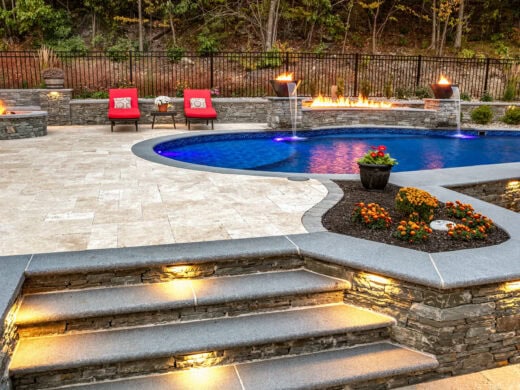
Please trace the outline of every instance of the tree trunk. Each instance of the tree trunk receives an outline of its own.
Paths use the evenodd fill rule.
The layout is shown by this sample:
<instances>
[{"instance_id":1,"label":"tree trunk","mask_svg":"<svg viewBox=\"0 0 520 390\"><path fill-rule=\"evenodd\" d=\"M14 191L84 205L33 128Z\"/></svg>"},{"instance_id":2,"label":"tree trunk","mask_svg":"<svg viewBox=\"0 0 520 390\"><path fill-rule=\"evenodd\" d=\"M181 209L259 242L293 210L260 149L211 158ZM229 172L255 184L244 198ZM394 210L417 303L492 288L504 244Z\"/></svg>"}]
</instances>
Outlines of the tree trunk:
<instances>
[{"instance_id":1,"label":"tree trunk","mask_svg":"<svg viewBox=\"0 0 520 390\"><path fill-rule=\"evenodd\" d=\"M143 51L144 46L143 39L143 28L142 9L142 0L138 0L138 22L139 26L138 27L139 47L139 51Z\"/></svg>"},{"instance_id":2,"label":"tree trunk","mask_svg":"<svg viewBox=\"0 0 520 390\"><path fill-rule=\"evenodd\" d=\"M377 20L380 8L380 5L378 5L376 9L376 11L373 18L372 33L372 54L376 54L377 50Z\"/></svg>"},{"instance_id":3,"label":"tree trunk","mask_svg":"<svg viewBox=\"0 0 520 390\"><path fill-rule=\"evenodd\" d=\"M449 16L444 23L444 26L442 36L440 40L439 48L439 52L438 54L442 56L445 44L447 31L449 23Z\"/></svg>"},{"instance_id":4,"label":"tree trunk","mask_svg":"<svg viewBox=\"0 0 520 390\"><path fill-rule=\"evenodd\" d=\"M173 17L170 13L169 18L169 22L172 34L172 42L175 47L176 45L176 33L174 24L173 19Z\"/></svg>"},{"instance_id":5,"label":"tree trunk","mask_svg":"<svg viewBox=\"0 0 520 390\"><path fill-rule=\"evenodd\" d=\"M454 48L459 49L461 48L462 42L462 33L464 22L464 0L459 0L460 4L459 3L459 8L457 26L455 40L454 44Z\"/></svg>"},{"instance_id":6,"label":"tree trunk","mask_svg":"<svg viewBox=\"0 0 520 390\"><path fill-rule=\"evenodd\" d=\"M92 14L92 37L91 41L92 45L94 45L96 33L96 14L94 11Z\"/></svg>"},{"instance_id":7,"label":"tree trunk","mask_svg":"<svg viewBox=\"0 0 520 390\"><path fill-rule=\"evenodd\" d=\"M436 4L436 0L433 0L432 7L432 28L431 43L429 47L429 49L434 50L436 50L437 46L437 39L436 41L437 35L437 17Z\"/></svg>"},{"instance_id":8,"label":"tree trunk","mask_svg":"<svg viewBox=\"0 0 520 390\"><path fill-rule=\"evenodd\" d=\"M342 48L342 55L345 51L346 47L346 43L348 34L350 27L350 19L352 10L354 5L353 0L350 0L347 6L348 7L347 18L345 25L345 31L343 43Z\"/></svg>"},{"instance_id":9,"label":"tree trunk","mask_svg":"<svg viewBox=\"0 0 520 390\"><path fill-rule=\"evenodd\" d=\"M266 39L265 46L266 50L270 50L273 46L276 40L277 25L278 17L279 0L270 0L269 11L266 30Z\"/></svg>"}]
</instances>

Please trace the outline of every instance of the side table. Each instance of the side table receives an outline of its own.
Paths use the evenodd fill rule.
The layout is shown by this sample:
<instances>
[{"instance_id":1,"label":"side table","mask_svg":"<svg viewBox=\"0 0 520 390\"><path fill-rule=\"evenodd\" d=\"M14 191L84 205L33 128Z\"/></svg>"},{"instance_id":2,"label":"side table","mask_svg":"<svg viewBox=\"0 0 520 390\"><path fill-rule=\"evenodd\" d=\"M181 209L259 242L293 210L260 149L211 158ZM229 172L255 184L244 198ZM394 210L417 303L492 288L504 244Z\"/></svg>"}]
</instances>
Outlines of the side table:
<instances>
[{"instance_id":1,"label":"side table","mask_svg":"<svg viewBox=\"0 0 520 390\"><path fill-rule=\"evenodd\" d=\"M174 129L176 129L176 124L175 119L176 111L168 111L164 112L158 111L151 111L152 119L152 130L154 127L156 116L171 116L173 121Z\"/></svg>"}]
</instances>

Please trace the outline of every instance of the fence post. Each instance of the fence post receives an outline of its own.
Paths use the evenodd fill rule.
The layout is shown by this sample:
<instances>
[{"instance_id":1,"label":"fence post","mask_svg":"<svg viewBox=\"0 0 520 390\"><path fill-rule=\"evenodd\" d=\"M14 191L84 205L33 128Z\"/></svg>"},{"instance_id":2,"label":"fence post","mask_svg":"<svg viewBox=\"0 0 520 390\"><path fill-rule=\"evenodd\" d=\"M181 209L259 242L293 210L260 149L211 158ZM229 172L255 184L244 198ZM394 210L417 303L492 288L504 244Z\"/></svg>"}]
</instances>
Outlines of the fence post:
<instances>
[{"instance_id":1,"label":"fence post","mask_svg":"<svg viewBox=\"0 0 520 390\"><path fill-rule=\"evenodd\" d=\"M490 57L486 58L485 76L484 79L484 93L487 93L488 89L488 81L489 73L490 61Z\"/></svg>"},{"instance_id":2,"label":"fence post","mask_svg":"<svg viewBox=\"0 0 520 390\"><path fill-rule=\"evenodd\" d=\"M213 88L214 76L214 60L213 52L211 52L210 55L210 88Z\"/></svg>"},{"instance_id":3,"label":"fence post","mask_svg":"<svg viewBox=\"0 0 520 390\"><path fill-rule=\"evenodd\" d=\"M289 71L289 52L285 52L285 72L288 73Z\"/></svg>"},{"instance_id":4,"label":"fence post","mask_svg":"<svg viewBox=\"0 0 520 390\"><path fill-rule=\"evenodd\" d=\"M359 53L356 53L355 55L354 70L354 96L358 96L358 77L359 59Z\"/></svg>"},{"instance_id":5,"label":"fence post","mask_svg":"<svg viewBox=\"0 0 520 390\"><path fill-rule=\"evenodd\" d=\"M133 83L133 73L132 56L132 52L130 49L129 54L129 73L130 83Z\"/></svg>"},{"instance_id":6,"label":"fence post","mask_svg":"<svg viewBox=\"0 0 520 390\"><path fill-rule=\"evenodd\" d=\"M416 88L419 87L420 80L421 74L422 56L420 55L419 54L417 63L416 80Z\"/></svg>"}]
</instances>

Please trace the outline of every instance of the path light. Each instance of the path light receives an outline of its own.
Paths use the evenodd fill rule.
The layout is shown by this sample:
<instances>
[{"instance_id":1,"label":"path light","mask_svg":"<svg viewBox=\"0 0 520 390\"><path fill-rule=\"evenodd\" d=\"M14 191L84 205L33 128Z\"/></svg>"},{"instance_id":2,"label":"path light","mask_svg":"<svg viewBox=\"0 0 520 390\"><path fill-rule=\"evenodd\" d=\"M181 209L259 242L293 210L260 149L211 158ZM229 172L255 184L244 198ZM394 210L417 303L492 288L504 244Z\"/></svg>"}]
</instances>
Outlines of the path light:
<instances>
[{"instance_id":1,"label":"path light","mask_svg":"<svg viewBox=\"0 0 520 390\"><path fill-rule=\"evenodd\" d=\"M391 283L390 279L379 275L368 273L367 273L362 274L369 280L376 283L381 284L389 284Z\"/></svg>"},{"instance_id":2,"label":"path light","mask_svg":"<svg viewBox=\"0 0 520 390\"><path fill-rule=\"evenodd\" d=\"M509 291L515 291L520 290L520 279L519 281L515 281L506 283L506 290Z\"/></svg>"}]
</instances>

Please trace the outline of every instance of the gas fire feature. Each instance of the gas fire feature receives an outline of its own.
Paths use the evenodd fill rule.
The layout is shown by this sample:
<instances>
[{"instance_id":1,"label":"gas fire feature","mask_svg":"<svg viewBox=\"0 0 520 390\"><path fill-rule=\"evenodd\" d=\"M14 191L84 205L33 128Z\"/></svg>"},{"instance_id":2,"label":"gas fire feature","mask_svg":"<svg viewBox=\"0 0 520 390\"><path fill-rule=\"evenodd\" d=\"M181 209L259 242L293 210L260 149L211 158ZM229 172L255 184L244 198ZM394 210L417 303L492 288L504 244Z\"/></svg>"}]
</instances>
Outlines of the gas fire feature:
<instances>
[{"instance_id":1,"label":"gas fire feature","mask_svg":"<svg viewBox=\"0 0 520 390\"><path fill-rule=\"evenodd\" d=\"M6 105L0 100L0 140L28 138L43 136L47 135L47 119L48 115L46 111L34 111L14 110L8 109Z\"/></svg>"},{"instance_id":2,"label":"gas fire feature","mask_svg":"<svg viewBox=\"0 0 520 390\"><path fill-rule=\"evenodd\" d=\"M294 80L293 73L283 73L275 78L274 80L269 80L270 83L277 97L289 97L288 87L288 83L296 83L296 88L300 85L300 80Z\"/></svg>"},{"instance_id":3,"label":"gas fire feature","mask_svg":"<svg viewBox=\"0 0 520 390\"><path fill-rule=\"evenodd\" d=\"M452 97L453 93L452 86L453 86L449 80L443 75L441 75L437 83L430 84L430 86L434 94L435 99L448 99Z\"/></svg>"}]
</instances>

